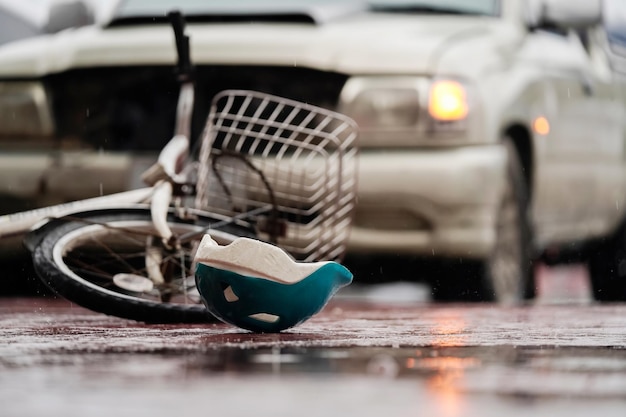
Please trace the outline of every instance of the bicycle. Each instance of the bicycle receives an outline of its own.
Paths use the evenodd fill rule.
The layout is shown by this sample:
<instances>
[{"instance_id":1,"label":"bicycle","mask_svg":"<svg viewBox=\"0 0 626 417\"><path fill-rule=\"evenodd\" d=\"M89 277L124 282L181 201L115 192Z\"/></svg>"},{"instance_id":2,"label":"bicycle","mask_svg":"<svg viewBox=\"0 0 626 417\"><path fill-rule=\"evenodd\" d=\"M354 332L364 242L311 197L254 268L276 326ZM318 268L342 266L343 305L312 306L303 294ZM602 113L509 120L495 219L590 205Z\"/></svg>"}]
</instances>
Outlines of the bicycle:
<instances>
[{"instance_id":1,"label":"bicycle","mask_svg":"<svg viewBox=\"0 0 626 417\"><path fill-rule=\"evenodd\" d=\"M141 176L149 187L0 217L0 237L28 232L23 242L31 252L36 274L56 293L77 304L102 313L152 323L182 323L215 321L215 317L202 304L194 279L195 255L201 238L207 233L220 245L226 245L243 236L276 245L298 261L340 260L344 253L355 203L356 173L358 152L356 123L344 115L311 105L259 92L243 90L226 90L214 96L198 149L190 150L191 115L194 104L194 84L188 37L184 32L184 19L178 12L170 13L178 59L176 71L180 85L174 136L161 151L156 163Z\"/></svg>"}]
</instances>

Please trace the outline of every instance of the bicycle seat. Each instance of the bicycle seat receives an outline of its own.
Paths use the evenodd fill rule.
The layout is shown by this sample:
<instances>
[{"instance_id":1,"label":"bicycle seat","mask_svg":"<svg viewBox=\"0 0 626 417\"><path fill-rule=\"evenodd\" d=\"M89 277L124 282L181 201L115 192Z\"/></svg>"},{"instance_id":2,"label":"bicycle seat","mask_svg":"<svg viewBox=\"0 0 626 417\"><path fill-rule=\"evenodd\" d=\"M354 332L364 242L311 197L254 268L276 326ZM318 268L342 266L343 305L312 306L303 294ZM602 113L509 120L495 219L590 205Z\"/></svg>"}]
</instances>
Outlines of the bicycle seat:
<instances>
[{"instance_id":1,"label":"bicycle seat","mask_svg":"<svg viewBox=\"0 0 626 417\"><path fill-rule=\"evenodd\" d=\"M220 246L207 234L203 238L198 249L195 259L197 265L195 275L197 288L206 307L217 318L227 323L255 332L278 332L297 325L305 321L322 310L332 296L341 288L351 283L353 274L346 268L338 263L330 261L318 262L298 262L280 248L266 242L242 237L225 246Z\"/></svg>"}]
</instances>

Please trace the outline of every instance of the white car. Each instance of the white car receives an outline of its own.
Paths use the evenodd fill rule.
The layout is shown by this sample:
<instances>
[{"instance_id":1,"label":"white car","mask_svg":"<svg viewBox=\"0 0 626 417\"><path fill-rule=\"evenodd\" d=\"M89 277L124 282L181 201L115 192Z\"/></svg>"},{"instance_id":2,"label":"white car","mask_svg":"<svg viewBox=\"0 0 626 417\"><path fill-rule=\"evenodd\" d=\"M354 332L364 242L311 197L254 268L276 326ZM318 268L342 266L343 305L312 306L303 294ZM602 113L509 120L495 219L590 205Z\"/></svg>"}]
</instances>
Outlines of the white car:
<instances>
[{"instance_id":1,"label":"white car","mask_svg":"<svg viewBox=\"0 0 626 417\"><path fill-rule=\"evenodd\" d=\"M143 165L140 155L153 155L171 135L177 87L171 69L176 59L171 30L163 16L174 8L186 14L196 72L198 104L195 130L198 134L211 97L222 88L245 88L264 91L339 110L355 119L360 127L360 157L358 203L350 244L350 255L398 254L450 260L460 265L458 272L435 278L433 288L435 299L519 301L534 295L533 262L542 255L556 262L573 247L589 265L596 297L602 300L626 299L625 234L622 224L626 210L625 87L613 68L599 0L354 0L160 1L125 0L102 25L71 30L5 46L0 51L0 193L33 200L37 204L85 197L131 188Z\"/></svg>"}]
</instances>

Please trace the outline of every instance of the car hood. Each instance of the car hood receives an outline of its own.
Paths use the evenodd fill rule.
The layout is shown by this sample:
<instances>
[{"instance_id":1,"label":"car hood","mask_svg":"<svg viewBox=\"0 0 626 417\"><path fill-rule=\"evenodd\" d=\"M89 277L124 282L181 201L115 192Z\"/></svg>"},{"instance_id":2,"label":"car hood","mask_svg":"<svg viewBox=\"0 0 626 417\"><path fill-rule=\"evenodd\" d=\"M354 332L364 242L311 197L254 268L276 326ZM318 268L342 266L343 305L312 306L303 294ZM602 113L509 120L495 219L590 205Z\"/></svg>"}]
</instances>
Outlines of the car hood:
<instances>
[{"instance_id":1,"label":"car hood","mask_svg":"<svg viewBox=\"0 0 626 417\"><path fill-rule=\"evenodd\" d=\"M188 24L187 31L191 38L192 58L195 64L224 64L300 66L349 74L417 74L441 72L453 73L489 59L473 60L460 66L452 60L448 68L441 67L445 54L462 54L463 48L457 48L461 43L472 42L482 45L482 55L501 49L505 37L498 33L506 31L501 19L475 16L420 16L364 13L321 24L259 23L232 24ZM19 42L0 48L0 77L35 77L64 71L74 68L131 65L169 65L176 62L172 30L166 25L104 27L91 27L68 30L61 33Z\"/></svg>"}]
</instances>

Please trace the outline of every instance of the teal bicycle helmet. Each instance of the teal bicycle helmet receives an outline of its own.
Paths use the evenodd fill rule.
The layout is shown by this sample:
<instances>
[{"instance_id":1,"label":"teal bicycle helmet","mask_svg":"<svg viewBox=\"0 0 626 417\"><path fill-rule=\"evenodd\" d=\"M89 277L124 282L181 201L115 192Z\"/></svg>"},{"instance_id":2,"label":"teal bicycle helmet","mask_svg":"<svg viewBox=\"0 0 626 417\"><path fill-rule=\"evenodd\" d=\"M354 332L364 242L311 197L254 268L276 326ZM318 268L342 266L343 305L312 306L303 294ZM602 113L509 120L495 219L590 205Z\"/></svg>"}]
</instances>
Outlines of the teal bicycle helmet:
<instances>
[{"instance_id":1,"label":"teal bicycle helmet","mask_svg":"<svg viewBox=\"0 0 626 417\"><path fill-rule=\"evenodd\" d=\"M255 332L267 333L280 331L300 324L321 311L335 293L341 288L351 283L353 277L351 272L340 264L332 261L320 262L298 262L277 246L257 240L246 238L239 238L225 246L218 245L209 235L205 235L196 254L196 284L201 297L208 310L221 321Z\"/></svg>"}]
</instances>

